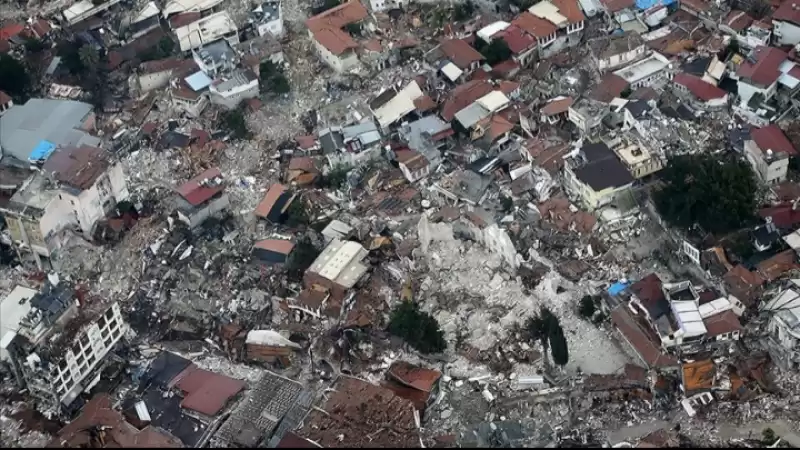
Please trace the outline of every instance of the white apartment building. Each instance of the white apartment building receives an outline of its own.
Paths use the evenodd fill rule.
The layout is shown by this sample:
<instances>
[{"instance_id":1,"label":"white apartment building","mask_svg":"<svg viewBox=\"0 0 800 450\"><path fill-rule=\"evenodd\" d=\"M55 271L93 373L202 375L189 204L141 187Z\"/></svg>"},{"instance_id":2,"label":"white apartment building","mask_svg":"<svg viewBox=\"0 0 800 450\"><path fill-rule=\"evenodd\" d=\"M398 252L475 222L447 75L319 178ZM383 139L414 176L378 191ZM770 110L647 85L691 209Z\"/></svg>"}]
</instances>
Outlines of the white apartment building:
<instances>
[{"instance_id":1,"label":"white apartment building","mask_svg":"<svg viewBox=\"0 0 800 450\"><path fill-rule=\"evenodd\" d=\"M791 282L791 287L785 290L766 303L762 310L770 316L768 325L770 353L777 364L785 369L794 370L800 369L800 280L794 278Z\"/></svg>"},{"instance_id":2,"label":"white apartment building","mask_svg":"<svg viewBox=\"0 0 800 450\"><path fill-rule=\"evenodd\" d=\"M42 409L57 408L68 408L81 393L92 388L99 380L107 356L122 337L126 327L118 303L111 304L97 314L90 312L71 288L60 284L53 285L48 282L41 292L15 305L9 305L3 300L3 312L11 312L19 319L13 329L7 331L0 339L0 347L11 364L16 381L20 387L28 389ZM64 327L74 320L87 320L75 333Z\"/></svg>"}]
</instances>

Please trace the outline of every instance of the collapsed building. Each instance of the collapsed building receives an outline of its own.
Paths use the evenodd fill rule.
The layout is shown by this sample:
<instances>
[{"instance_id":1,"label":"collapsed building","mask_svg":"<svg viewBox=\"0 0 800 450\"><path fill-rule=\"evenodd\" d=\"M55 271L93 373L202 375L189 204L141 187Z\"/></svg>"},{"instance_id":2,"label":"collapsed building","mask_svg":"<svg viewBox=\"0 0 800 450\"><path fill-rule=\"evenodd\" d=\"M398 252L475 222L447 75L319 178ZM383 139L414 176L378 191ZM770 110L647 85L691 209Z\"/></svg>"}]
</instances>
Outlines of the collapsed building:
<instances>
[{"instance_id":1,"label":"collapsed building","mask_svg":"<svg viewBox=\"0 0 800 450\"><path fill-rule=\"evenodd\" d=\"M109 355L125 333L126 327L119 305L115 302L102 302L98 299L88 299L85 293L64 284L47 282L41 291L29 298L16 296L10 296L3 301L3 315L9 314L19 318L15 328L5 332L0 344L11 366L17 385L28 390L43 410L65 411L81 406L72 404L84 392L90 391L99 381Z\"/></svg>"}]
</instances>

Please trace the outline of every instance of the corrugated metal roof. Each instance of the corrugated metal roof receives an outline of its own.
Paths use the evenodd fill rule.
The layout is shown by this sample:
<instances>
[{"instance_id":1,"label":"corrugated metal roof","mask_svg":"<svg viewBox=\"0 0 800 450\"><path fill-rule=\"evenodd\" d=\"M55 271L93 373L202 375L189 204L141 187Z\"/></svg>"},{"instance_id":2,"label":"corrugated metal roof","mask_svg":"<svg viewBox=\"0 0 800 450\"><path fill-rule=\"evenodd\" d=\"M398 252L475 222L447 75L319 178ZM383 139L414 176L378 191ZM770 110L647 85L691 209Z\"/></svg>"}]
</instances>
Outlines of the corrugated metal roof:
<instances>
[{"instance_id":1,"label":"corrugated metal roof","mask_svg":"<svg viewBox=\"0 0 800 450\"><path fill-rule=\"evenodd\" d=\"M46 140L58 147L63 147L85 145L96 146L100 143L100 139L80 129L85 119L92 111L92 106L86 103L69 100L37 99L31 99L23 105L17 105L6 112L0 119L0 146L5 154L13 157L21 161L27 161L31 153L41 141Z\"/></svg>"}]
</instances>

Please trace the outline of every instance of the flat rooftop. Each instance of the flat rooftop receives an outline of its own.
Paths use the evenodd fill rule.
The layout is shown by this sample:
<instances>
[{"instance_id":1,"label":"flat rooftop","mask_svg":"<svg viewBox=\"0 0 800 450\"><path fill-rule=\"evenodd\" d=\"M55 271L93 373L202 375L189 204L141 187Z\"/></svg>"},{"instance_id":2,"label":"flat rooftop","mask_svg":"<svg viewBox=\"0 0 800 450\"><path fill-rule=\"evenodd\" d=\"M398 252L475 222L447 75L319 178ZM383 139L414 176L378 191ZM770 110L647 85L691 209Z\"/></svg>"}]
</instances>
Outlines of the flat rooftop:
<instances>
[{"instance_id":1,"label":"flat rooftop","mask_svg":"<svg viewBox=\"0 0 800 450\"><path fill-rule=\"evenodd\" d=\"M21 214L38 215L42 214L49 203L58 196L58 192L54 185L40 172L35 174L24 183L23 185L11 198L8 205L8 209Z\"/></svg>"},{"instance_id":2,"label":"flat rooftop","mask_svg":"<svg viewBox=\"0 0 800 450\"><path fill-rule=\"evenodd\" d=\"M630 144L616 150L617 153L623 162L630 167L638 165L650 159L651 155L647 149L637 144Z\"/></svg>"},{"instance_id":3,"label":"flat rooftop","mask_svg":"<svg viewBox=\"0 0 800 450\"><path fill-rule=\"evenodd\" d=\"M652 55L623 69L613 72L617 75L621 77L630 83L634 83L650 76L665 69L671 63L663 56L654 52Z\"/></svg>"}]
</instances>

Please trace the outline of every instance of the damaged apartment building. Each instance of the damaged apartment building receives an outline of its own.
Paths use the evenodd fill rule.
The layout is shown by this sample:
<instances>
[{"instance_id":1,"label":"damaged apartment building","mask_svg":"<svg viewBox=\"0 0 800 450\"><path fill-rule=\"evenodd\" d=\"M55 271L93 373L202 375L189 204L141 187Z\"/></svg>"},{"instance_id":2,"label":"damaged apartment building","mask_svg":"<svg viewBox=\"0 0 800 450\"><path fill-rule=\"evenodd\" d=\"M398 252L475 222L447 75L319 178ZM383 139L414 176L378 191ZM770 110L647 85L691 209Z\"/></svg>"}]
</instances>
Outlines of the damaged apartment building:
<instances>
[{"instance_id":1,"label":"damaged apartment building","mask_svg":"<svg viewBox=\"0 0 800 450\"><path fill-rule=\"evenodd\" d=\"M82 393L90 391L101 379L102 373L110 359L109 355L125 333L126 327L118 304L88 297L83 290L74 288L56 280L46 282L39 292L18 285L2 302L2 321L3 335L0 339L1 358L9 364L17 385L29 391L41 410L66 411L81 407L81 402L76 402Z\"/></svg>"}]
</instances>

